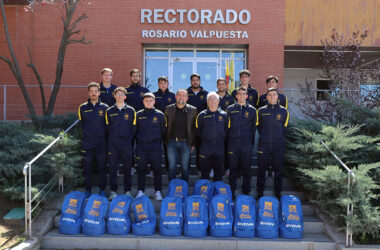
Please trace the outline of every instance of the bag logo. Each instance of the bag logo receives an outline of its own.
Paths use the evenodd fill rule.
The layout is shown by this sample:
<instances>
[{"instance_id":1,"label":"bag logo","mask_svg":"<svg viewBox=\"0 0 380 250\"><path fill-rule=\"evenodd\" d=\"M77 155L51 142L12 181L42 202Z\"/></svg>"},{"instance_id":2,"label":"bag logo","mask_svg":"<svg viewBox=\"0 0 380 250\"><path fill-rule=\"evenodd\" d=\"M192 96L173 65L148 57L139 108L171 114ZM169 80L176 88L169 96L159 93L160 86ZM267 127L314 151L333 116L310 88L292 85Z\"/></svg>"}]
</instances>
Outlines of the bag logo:
<instances>
[{"instance_id":1,"label":"bag logo","mask_svg":"<svg viewBox=\"0 0 380 250\"><path fill-rule=\"evenodd\" d=\"M192 205L192 210L199 210L199 202L193 202Z\"/></svg>"},{"instance_id":2,"label":"bag logo","mask_svg":"<svg viewBox=\"0 0 380 250\"><path fill-rule=\"evenodd\" d=\"M296 206L297 205L288 205L289 207L289 212L292 213L297 213Z\"/></svg>"},{"instance_id":3,"label":"bag logo","mask_svg":"<svg viewBox=\"0 0 380 250\"><path fill-rule=\"evenodd\" d=\"M265 204L264 209L268 210L272 210L272 202L265 202Z\"/></svg>"},{"instance_id":4,"label":"bag logo","mask_svg":"<svg viewBox=\"0 0 380 250\"><path fill-rule=\"evenodd\" d=\"M242 205L242 212L250 213L249 212L249 206L247 205Z\"/></svg>"},{"instance_id":5,"label":"bag logo","mask_svg":"<svg viewBox=\"0 0 380 250\"><path fill-rule=\"evenodd\" d=\"M137 213L140 213L144 211L142 205L143 204L138 204L135 206Z\"/></svg>"},{"instance_id":6,"label":"bag logo","mask_svg":"<svg viewBox=\"0 0 380 250\"><path fill-rule=\"evenodd\" d=\"M178 196L182 197L182 186L176 186L175 193L176 196Z\"/></svg>"},{"instance_id":7,"label":"bag logo","mask_svg":"<svg viewBox=\"0 0 380 250\"><path fill-rule=\"evenodd\" d=\"M281 114L277 114L277 119L276 117L277 120L281 120Z\"/></svg>"},{"instance_id":8,"label":"bag logo","mask_svg":"<svg viewBox=\"0 0 380 250\"><path fill-rule=\"evenodd\" d=\"M177 213L175 212L170 212L168 211L165 216L168 217L176 217L177 215ZM173 203L168 203L168 210L173 210L177 209L174 207L176 207L175 205L177 204Z\"/></svg>"},{"instance_id":9,"label":"bag logo","mask_svg":"<svg viewBox=\"0 0 380 250\"><path fill-rule=\"evenodd\" d=\"M100 206L102 202L101 201L97 201L95 200L93 204L92 208L99 209Z\"/></svg>"},{"instance_id":10,"label":"bag logo","mask_svg":"<svg viewBox=\"0 0 380 250\"><path fill-rule=\"evenodd\" d=\"M206 193L208 189L208 186L201 186L201 193Z\"/></svg>"},{"instance_id":11,"label":"bag logo","mask_svg":"<svg viewBox=\"0 0 380 250\"><path fill-rule=\"evenodd\" d=\"M69 206L72 207L76 207L77 205L77 199L70 199Z\"/></svg>"},{"instance_id":12,"label":"bag logo","mask_svg":"<svg viewBox=\"0 0 380 250\"><path fill-rule=\"evenodd\" d=\"M217 203L217 209L218 211L222 211L223 213L224 209L224 204L222 203Z\"/></svg>"},{"instance_id":13,"label":"bag logo","mask_svg":"<svg viewBox=\"0 0 380 250\"><path fill-rule=\"evenodd\" d=\"M219 193L222 194L227 194L227 192L226 188L219 188Z\"/></svg>"}]
</instances>

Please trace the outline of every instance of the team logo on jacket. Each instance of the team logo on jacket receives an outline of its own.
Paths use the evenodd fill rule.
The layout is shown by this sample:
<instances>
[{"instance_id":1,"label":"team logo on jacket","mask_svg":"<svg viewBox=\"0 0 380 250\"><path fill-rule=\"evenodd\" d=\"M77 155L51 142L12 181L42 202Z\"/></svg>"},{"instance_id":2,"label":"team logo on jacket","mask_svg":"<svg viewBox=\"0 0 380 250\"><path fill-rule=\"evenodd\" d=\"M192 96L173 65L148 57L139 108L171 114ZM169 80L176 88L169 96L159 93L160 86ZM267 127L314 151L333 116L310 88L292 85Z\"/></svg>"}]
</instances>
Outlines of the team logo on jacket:
<instances>
[{"instance_id":1,"label":"team logo on jacket","mask_svg":"<svg viewBox=\"0 0 380 250\"><path fill-rule=\"evenodd\" d=\"M219 116L219 121L223 121L223 116Z\"/></svg>"},{"instance_id":2,"label":"team logo on jacket","mask_svg":"<svg viewBox=\"0 0 380 250\"><path fill-rule=\"evenodd\" d=\"M157 117L153 117L153 123L157 123Z\"/></svg>"},{"instance_id":3,"label":"team logo on jacket","mask_svg":"<svg viewBox=\"0 0 380 250\"><path fill-rule=\"evenodd\" d=\"M142 92L140 92L140 96L143 97L144 95L144 93Z\"/></svg>"},{"instance_id":4,"label":"team logo on jacket","mask_svg":"<svg viewBox=\"0 0 380 250\"><path fill-rule=\"evenodd\" d=\"M244 116L247 118L249 117L249 113L250 112L246 111Z\"/></svg>"},{"instance_id":5,"label":"team logo on jacket","mask_svg":"<svg viewBox=\"0 0 380 250\"><path fill-rule=\"evenodd\" d=\"M281 120L281 114L277 114L277 115L276 119L279 120Z\"/></svg>"},{"instance_id":6,"label":"team logo on jacket","mask_svg":"<svg viewBox=\"0 0 380 250\"><path fill-rule=\"evenodd\" d=\"M129 114L125 114L124 119L127 120L129 119Z\"/></svg>"},{"instance_id":7,"label":"team logo on jacket","mask_svg":"<svg viewBox=\"0 0 380 250\"><path fill-rule=\"evenodd\" d=\"M229 103L229 101L226 101L226 105L230 104Z\"/></svg>"},{"instance_id":8,"label":"team logo on jacket","mask_svg":"<svg viewBox=\"0 0 380 250\"><path fill-rule=\"evenodd\" d=\"M249 99L252 100L253 100L253 96L249 96Z\"/></svg>"},{"instance_id":9,"label":"team logo on jacket","mask_svg":"<svg viewBox=\"0 0 380 250\"><path fill-rule=\"evenodd\" d=\"M168 101L169 102L173 101L172 100L169 96Z\"/></svg>"},{"instance_id":10,"label":"team logo on jacket","mask_svg":"<svg viewBox=\"0 0 380 250\"><path fill-rule=\"evenodd\" d=\"M203 100L204 98L204 96L202 95L200 95L200 99Z\"/></svg>"},{"instance_id":11,"label":"team logo on jacket","mask_svg":"<svg viewBox=\"0 0 380 250\"><path fill-rule=\"evenodd\" d=\"M99 110L99 116L103 116L103 110Z\"/></svg>"}]
</instances>

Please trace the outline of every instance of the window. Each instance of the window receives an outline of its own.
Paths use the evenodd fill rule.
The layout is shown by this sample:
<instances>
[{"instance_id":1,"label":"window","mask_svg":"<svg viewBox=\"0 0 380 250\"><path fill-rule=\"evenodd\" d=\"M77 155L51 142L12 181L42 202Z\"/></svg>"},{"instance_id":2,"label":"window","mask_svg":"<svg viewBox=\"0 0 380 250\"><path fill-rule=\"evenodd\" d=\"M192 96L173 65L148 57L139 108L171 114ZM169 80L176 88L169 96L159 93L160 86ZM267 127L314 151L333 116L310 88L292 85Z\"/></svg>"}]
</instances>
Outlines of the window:
<instances>
[{"instance_id":1,"label":"window","mask_svg":"<svg viewBox=\"0 0 380 250\"><path fill-rule=\"evenodd\" d=\"M330 85L331 81L329 80L317 80L316 84L317 90L316 97L318 102L319 101L325 101L327 98L327 93L332 94L332 92L330 88Z\"/></svg>"},{"instance_id":2,"label":"window","mask_svg":"<svg viewBox=\"0 0 380 250\"><path fill-rule=\"evenodd\" d=\"M168 49L153 49L146 48L144 62L144 75L145 85L152 91L158 90L157 82L157 78L162 75L168 76L169 82L169 89L174 92L181 88L188 88L190 85L190 75L197 72L201 77L201 86L208 91L216 91L216 80L220 77L226 78L229 82L229 90L231 91L238 86L239 78L239 72L246 67L246 53L245 49L225 49L214 49L210 48L206 49L176 49L172 48Z\"/></svg>"}]
</instances>

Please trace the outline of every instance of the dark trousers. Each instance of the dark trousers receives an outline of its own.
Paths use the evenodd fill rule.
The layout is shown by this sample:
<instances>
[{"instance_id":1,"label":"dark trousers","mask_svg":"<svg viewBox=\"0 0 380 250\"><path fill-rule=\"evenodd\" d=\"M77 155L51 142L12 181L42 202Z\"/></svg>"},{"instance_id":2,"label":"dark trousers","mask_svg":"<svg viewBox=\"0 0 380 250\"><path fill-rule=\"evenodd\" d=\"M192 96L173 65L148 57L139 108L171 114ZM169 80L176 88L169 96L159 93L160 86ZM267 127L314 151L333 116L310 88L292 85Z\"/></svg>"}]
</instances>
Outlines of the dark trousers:
<instances>
[{"instance_id":1,"label":"dark trousers","mask_svg":"<svg viewBox=\"0 0 380 250\"><path fill-rule=\"evenodd\" d=\"M125 145L118 143L109 142L108 150L110 165L110 182L111 190L116 192L118 187L117 182L117 172L120 161L123 167L122 167L121 171L124 175L124 191L126 192L131 190L131 169L132 165L133 153L132 145Z\"/></svg>"},{"instance_id":2,"label":"dark trousers","mask_svg":"<svg viewBox=\"0 0 380 250\"><path fill-rule=\"evenodd\" d=\"M243 176L243 183L242 190L244 194L248 195L250 191L251 175L251 169L252 149L252 145L246 145L238 147L230 147L227 153L228 155L228 160L230 169L229 182L233 194L237 187L237 178L239 178L239 171L241 171Z\"/></svg>"},{"instance_id":3,"label":"dark trousers","mask_svg":"<svg viewBox=\"0 0 380 250\"><path fill-rule=\"evenodd\" d=\"M138 176L138 189L144 191L145 189L145 182L147 171L147 165L150 163L152 169L154 174L154 184L156 192L161 190L162 182L161 167L161 163L162 155L161 148L157 148L159 149L147 151L136 149L136 157Z\"/></svg>"},{"instance_id":4,"label":"dark trousers","mask_svg":"<svg viewBox=\"0 0 380 250\"><path fill-rule=\"evenodd\" d=\"M180 157L180 161L182 169L182 173L181 178L187 182L188 181L189 171L189 166L191 150L187 142L188 141L181 141L169 140L167 147L168 158L169 162L169 180L175 179L176 177L176 172L178 156Z\"/></svg>"},{"instance_id":5,"label":"dark trousers","mask_svg":"<svg viewBox=\"0 0 380 250\"><path fill-rule=\"evenodd\" d=\"M216 181L222 181L222 180L224 173L224 145L223 148L221 152L215 152L206 154L202 153L199 154L201 177L203 179L209 179L210 177L210 172L212 168L214 171L214 176L213 180Z\"/></svg>"},{"instance_id":6,"label":"dark trousers","mask_svg":"<svg viewBox=\"0 0 380 250\"><path fill-rule=\"evenodd\" d=\"M85 180L85 185L86 191L90 191L91 193L92 183L92 169L95 158L98 167L99 181L99 186L100 190L104 190L106 185L106 143L104 142L105 143L100 143L96 146L90 149L85 149L87 150L82 149L82 161L83 173Z\"/></svg>"},{"instance_id":7,"label":"dark trousers","mask_svg":"<svg viewBox=\"0 0 380 250\"><path fill-rule=\"evenodd\" d=\"M271 165L275 175L274 180L275 188L275 192L276 196L279 196L282 190L282 182L283 164L285 149L284 143L277 143L269 144L259 143L258 149L257 154L258 152L258 165L257 188L257 192L263 192L265 187L265 174L267 169Z\"/></svg>"}]
</instances>

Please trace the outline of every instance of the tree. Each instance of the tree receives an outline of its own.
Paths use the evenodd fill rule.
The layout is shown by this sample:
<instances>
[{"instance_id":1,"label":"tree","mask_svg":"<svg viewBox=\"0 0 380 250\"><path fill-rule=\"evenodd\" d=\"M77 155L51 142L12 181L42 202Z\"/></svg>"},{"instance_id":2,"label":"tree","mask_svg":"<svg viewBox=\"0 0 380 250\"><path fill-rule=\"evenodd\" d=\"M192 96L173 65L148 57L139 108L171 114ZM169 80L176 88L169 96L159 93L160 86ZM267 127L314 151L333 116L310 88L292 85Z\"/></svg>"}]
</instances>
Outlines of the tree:
<instances>
[{"instance_id":1,"label":"tree","mask_svg":"<svg viewBox=\"0 0 380 250\"><path fill-rule=\"evenodd\" d=\"M29 0L29 5L25 7L25 11L34 11L35 8L39 6L44 6L48 4L62 4L64 10L61 17L63 26L62 36L58 52L56 69L56 73L53 90L52 90L47 107L46 102L42 79L33 60L30 48L28 45L29 61L26 65L31 68L38 82L41 96L43 115L51 115L53 112L57 96L60 88L65 56L68 45L73 43L88 44L92 43L86 40L84 36L78 39L75 38L81 33L81 29L77 29L77 25L82 21L88 18L84 13L74 18L74 16L80 0ZM8 64L11 71L15 77L24 97L29 113L33 120L35 120L37 116L34 106L27 89L26 89L19 63L15 55L8 28L7 19L4 7L4 1L0 0L0 8L4 25L5 35L11 58L0 55L0 59Z\"/></svg>"},{"instance_id":2,"label":"tree","mask_svg":"<svg viewBox=\"0 0 380 250\"><path fill-rule=\"evenodd\" d=\"M358 31L353 33L350 38L340 34L334 29L328 39L320 40L323 47L321 56L322 72L320 76L330 80L329 90L323 93L323 100L316 105L316 91L313 87L312 83L308 81L303 85L299 84L302 96L298 103L303 113L307 116L319 121L338 122L342 121L342 116L340 107L336 105L338 100L344 100L348 103L358 106L362 106L371 109L380 107L380 88L375 88L369 91L363 87L363 85L380 82L380 58L370 61L365 60L361 51L361 47L364 41L368 36L367 30L362 33Z\"/></svg>"}]
</instances>

